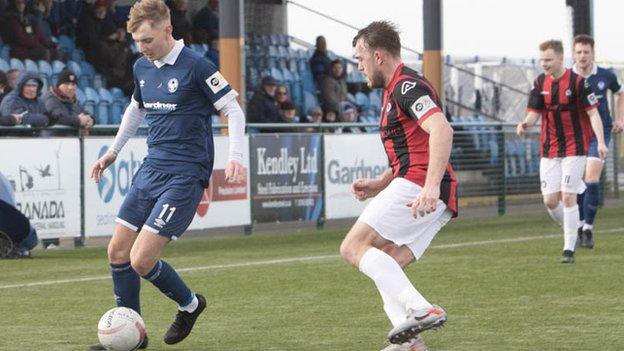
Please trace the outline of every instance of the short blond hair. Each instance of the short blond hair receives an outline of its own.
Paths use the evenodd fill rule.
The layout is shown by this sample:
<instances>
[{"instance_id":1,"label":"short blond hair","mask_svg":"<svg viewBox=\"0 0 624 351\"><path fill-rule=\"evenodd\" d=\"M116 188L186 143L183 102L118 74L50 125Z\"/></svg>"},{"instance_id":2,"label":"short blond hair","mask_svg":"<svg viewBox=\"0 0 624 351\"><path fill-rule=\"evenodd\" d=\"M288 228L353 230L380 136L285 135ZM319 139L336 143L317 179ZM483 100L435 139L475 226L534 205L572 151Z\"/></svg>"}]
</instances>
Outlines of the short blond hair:
<instances>
[{"instance_id":1,"label":"short blond hair","mask_svg":"<svg viewBox=\"0 0 624 351\"><path fill-rule=\"evenodd\" d=\"M542 43L541 43L539 47L540 51L545 51L549 49L552 49L555 53L559 54L563 54L563 45L561 41L559 40L549 40Z\"/></svg>"},{"instance_id":2,"label":"short blond hair","mask_svg":"<svg viewBox=\"0 0 624 351\"><path fill-rule=\"evenodd\" d=\"M165 22L170 23L170 11L164 1L160 0L141 0L133 5L129 13L129 19L127 22L127 30L130 34L137 30L140 25L145 21L149 21L152 26Z\"/></svg>"}]
</instances>

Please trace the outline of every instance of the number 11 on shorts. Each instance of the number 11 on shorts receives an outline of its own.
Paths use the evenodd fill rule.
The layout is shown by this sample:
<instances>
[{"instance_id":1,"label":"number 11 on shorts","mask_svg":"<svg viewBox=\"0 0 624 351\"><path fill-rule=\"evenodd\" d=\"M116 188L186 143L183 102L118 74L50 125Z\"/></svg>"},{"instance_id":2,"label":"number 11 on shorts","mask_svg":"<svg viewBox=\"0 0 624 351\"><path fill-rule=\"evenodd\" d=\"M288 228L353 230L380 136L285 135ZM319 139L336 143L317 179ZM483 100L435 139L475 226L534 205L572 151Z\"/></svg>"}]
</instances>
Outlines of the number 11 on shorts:
<instances>
[{"instance_id":1,"label":"number 11 on shorts","mask_svg":"<svg viewBox=\"0 0 624 351\"><path fill-rule=\"evenodd\" d=\"M159 219L163 220L163 217L166 213L168 209L169 211L169 212L168 216L164 220L165 222L169 222L176 209L176 207L170 207L170 205L169 204L165 204L164 203L163 208L158 218Z\"/></svg>"}]
</instances>

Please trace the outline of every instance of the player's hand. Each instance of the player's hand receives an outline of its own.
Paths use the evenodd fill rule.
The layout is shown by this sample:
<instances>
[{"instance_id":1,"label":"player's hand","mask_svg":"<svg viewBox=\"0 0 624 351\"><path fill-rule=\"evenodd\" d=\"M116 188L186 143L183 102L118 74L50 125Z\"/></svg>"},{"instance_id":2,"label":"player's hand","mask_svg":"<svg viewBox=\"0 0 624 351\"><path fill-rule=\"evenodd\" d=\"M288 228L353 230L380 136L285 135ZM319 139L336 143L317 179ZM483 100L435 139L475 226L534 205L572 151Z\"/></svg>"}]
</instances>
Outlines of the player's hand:
<instances>
[{"instance_id":1,"label":"player's hand","mask_svg":"<svg viewBox=\"0 0 624 351\"><path fill-rule=\"evenodd\" d=\"M612 129L613 133L622 133L620 132L624 131L624 118L619 118L614 121L614 124Z\"/></svg>"},{"instance_id":2,"label":"player's hand","mask_svg":"<svg viewBox=\"0 0 624 351\"><path fill-rule=\"evenodd\" d=\"M21 114L12 114L12 118L13 117L15 121L15 125L20 125L22 122L23 118Z\"/></svg>"},{"instance_id":3,"label":"player's hand","mask_svg":"<svg viewBox=\"0 0 624 351\"><path fill-rule=\"evenodd\" d=\"M439 187L425 187L414 201L406 205L411 208L411 212L414 218L423 217L426 215L435 211L437 207L437 203L439 199L440 193Z\"/></svg>"},{"instance_id":4,"label":"player's hand","mask_svg":"<svg viewBox=\"0 0 624 351\"><path fill-rule=\"evenodd\" d=\"M234 183L242 183L246 181L246 170L243 165L236 161L231 160L227 162L225 170L225 178L227 182Z\"/></svg>"},{"instance_id":5,"label":"player's hand","mask_svg":"<svg viewBox=\"0 0 624 351\"><path fill-rule=\"evenodd\" d=\"M380 191L378 183L375 179L365 178L361 178L354 181L351 186L351 191L359 201L363 201L367 199L376 195Z\"/></svg>"},{"instance_id":6,"label":"player's hand","mask_svg":"<svg viewBox=\"0 0 624 351\"><path fill-rule=\"evenodd\" d=\"M111 164L116 160L117 154L114 152L109 150L106 154L101 157L92 167L91 172L91 177L97 184L101 180L104 170Z\"/></svg>"},{"instance_id":7,"label":"player's hand","mask_svg":"<svg viewBox=\"0 0 624 351\"><path fill-rule=\"evenodd\" d=\"M516 131L518 136L522 136L526 133L526 129L527 129L526 123L522 122L521 122L517 124L517 129Z\"/></svg>"},{"instance_id":8,"label":"player's hand","mask_svg":"<svg viewBox=\"0 0 624 351\"><path fill-rule=\"evenodd\" d=\"M602 144L598 144L597 150L598 150L599 157L603 160L606 159L608 153L608 149L606 145L603 142Z\"/></svg>"}]
</instances>

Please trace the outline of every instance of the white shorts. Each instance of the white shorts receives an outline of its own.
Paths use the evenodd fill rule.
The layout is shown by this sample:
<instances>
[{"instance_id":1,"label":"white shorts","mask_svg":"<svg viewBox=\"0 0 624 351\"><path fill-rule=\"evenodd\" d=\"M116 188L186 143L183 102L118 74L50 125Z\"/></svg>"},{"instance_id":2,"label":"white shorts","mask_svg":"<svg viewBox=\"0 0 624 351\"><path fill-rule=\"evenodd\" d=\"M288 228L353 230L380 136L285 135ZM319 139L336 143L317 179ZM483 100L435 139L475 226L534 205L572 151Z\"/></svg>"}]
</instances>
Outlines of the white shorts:
<instances>
[{"instance_id":1,"label":"white shorts","mask_svg":"<svg viewBox=\"0 0 624 351\"><path fill-rule=\"evenodd\" d=\"M562 158L541 158L540 163L540 169L541 191L543 195L546 195L558 192L574 193L581 194L586 188L583 178L585 169L586 160L586 156L570 156Z\"/></svg>"},{"instance_id":2,"label":"white shorts","mask_svg":"<svg viewBox=\"0 0 624 351\"><path fill-rule=\"evenodd\" d=\"M432 240L439 231L452 218L452 213L443 202L439 199L435 211L422 217L414 218L411 213L411 209L407 205L415 199L422 189L419 185L403 178L396 178L371 201L364 210L358 220L369 225L382 237L398 245L405 245L410 248L416 259L420 259Z\"/></svg>"}]
</instances>

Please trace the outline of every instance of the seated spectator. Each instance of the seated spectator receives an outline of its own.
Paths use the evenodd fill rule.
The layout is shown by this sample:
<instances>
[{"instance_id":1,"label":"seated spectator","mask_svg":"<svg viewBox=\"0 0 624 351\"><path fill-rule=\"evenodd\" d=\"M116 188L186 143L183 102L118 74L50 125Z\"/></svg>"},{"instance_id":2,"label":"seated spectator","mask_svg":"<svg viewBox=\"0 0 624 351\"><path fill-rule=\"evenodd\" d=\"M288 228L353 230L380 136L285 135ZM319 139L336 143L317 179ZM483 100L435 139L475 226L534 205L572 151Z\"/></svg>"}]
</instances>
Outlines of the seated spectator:
<instances>
[{"instance_id":1,"label":"seated spectator","mask_svg":"<svg viewBox=\"0 0 624 351\"><path fill-rule=\"evenodd\" d=\"M11 46L11 56L22 60L26 59L37 60L53 60L58 58L58 53L56 49L56 45L49 39L44 36L34 17L26 12L26 0L13 0L7 26L7 30L11 35L6 38Z\"/></svg>"},{"instance_id":2,"label":"seated spectator","mask_svg":"<svg viewBox=\"0 0 624 351\"><path fill-rule=\"evenodd\" d=\"M276 82L271 76L267 76L262 79L261 86L252 98L248 105L247 112L248 122L253 123L280 123L281 121L280 113L277 102L275 98L276 86ZM274 130L262 129L261 132L274 132Z\"/></svg>"},{"instance_id":3,"label":"seated spectator","mask_svg":"<svg viewBox=\"0 0 624 351\"><path fill-rule=\"evenodd\" d=\"M167 2L167 3L170 8L170 14L171 22L173 29L172 35L176 40L183 39L186 45L188 45L191 43L192 37L191 39L192 29L191 24L187 17L188 5L188 0L174 0Z\"/></svg>"},{"instance_id":4,"label":"seated spectator","mask_svg":"<svg viewBox=\"0 0 624 351\"><path fill-rule=\"evenodd\" d=\"M4 98L0 104L0 125L29 125L33 127L45 127L49 125L50 121L45 108L45 104L39 98L42 92L43 83L36 73L28 72L24 72L20 77L16 88Z\"/></svg>"},{"instance_id":5,"label":"seated spectator","mask_svg":"<svg viewBox=\"0 0 624 351\"><path fill-rule=\"evenodd\" d=\"M87 61L95 61L100 53L98 46L102 33L102 29L105 23L111 23L107 18L107 5L106 0L98 0L91 5L87 3L83 3L82 14L78 22L76 34L76 43L85 53Z\"/></svg>"},{"instance_id":6,"label":"seated spectator","mask_svg":"<svg viewBox=\"0 0 624 351\"><path fill-rule=\"evenodd\" d=\"M1 103L4 97L9 93L11 89L8 85L8 79L6 74L2 71L0 71L0 103Z\"/></svg>"},{"instance_id":7,"label":"seated spectator","mask_svg":"<svg viewBox=\"0 0 624 351\"><path fill-rule=\"evenodd\" d=\"M303 123L322 123L323 121L323 115L321 107L316 106L315 106L308 108L307 115L301 118L300 117L300 122ZM303 132L318 132L321 130L313 127L303 128Z\"/></svg>"},{"instance_id":8,"label":"seated spectator","mask_svg":"<svg viewBox=\"0 0 624 351\"><path fill-rule=\"evenodd\" d=\"M130 48L125 44L126 34L125 30L118 30L115 26L110 23L106 23L102 29L102 35L99 40L99 44L97 48L98 53L92 62L96 70L105 76L108 87L118 87L122 89L126 95L130 95L133 90L134 86L132 75L133 54Z\"/></svg>"},{"instance_id":9,"label":"seated spectator","mask_svg":"<svg viewBox=\"0 0 624 351\"><path fill-rule=\"evenodd\" d=\"M7 236L0 239L0 258L30 258L32 249L37 245L38 239L36 231L25 216L17 210L14 192L14 186L0 171L0 236ZM9 247L4 246L9 244Z\"/></svg>"},{"instance_id":10,"label":"seated spectator","mask_svg":"<svg viewBox=\"0 0 624 351\"><path fill-rule=\"evenodd\" d=\"M10 88L8 92L9 92L14 89L15 89L20 73L21 72L17 69L11 69L7 71L8 87Z\"/></svg>"},{"instance_id":11,"label":"seated spectator","mask_svg":"<svg viewBox=\"0 0 624 351\"><path fill-rule=\"evenodd\" d=\"M321 105L327 120L335 120L340 112L340 103L347 100L347 87L341 60L334 60L331 64L331 74L324 76L321 88Z\"/></svg>"},{"instance_id":12,"label":"seated spectator","mask_svg":"<svg viewBox=\"0 0 624 351\"><path fill-rule=\"evenodd\" d=\"M297 116L296 106L291 101L287 101L280 104L280 110L281 122L286 123L290 123L299 122L299 118Z\"/></svg>"},{"instance_id":13,"label":"seated spectator","mask_svg":"<svg viewBox=\"0 0 624 351\"><path fill-rule=\"evenodd\" d=\"M323 79L324 76L328 74L331 65L331 61L327 54L327 45L325 37L319 35L316 39L316 49L309 61L310 63L310 67L315 84L317 89L320 90Z\"/></svg>"},{"instance_id":14,"label":"seated spectator","mask_svg":"<svg viewBox=\"0 0 624 351\"><path fill-rule=\"evenodd\" d=\"M32 14L35 20L43 35L46 39L51 41L53 35L51 26L49 22L52 6L52 0L35 0L32 4Z\"/></svg>"},{"instance_id":15,"label":"seated spectator","mask_svg":"<svg viewBox=\"0 0 624 351\"><path fill-rule=\"evenodd\" d=\"M340 113L338 116L338 122L347 123L356 123L358 115L357 109L355 105L346 101L340 102ZM343 127L336 130L337 133L360 133L363 131L357 127Z\"/></svg>"},{"instance_id":16,"label":"seated spectator","mask_svg":"<svg viewBox=\"0 0 624 351\"><path fill-rule=\"evenodd\" d=\"M57 84L51 87L50 91L44 99L46 109L52 120L56 120L58 124L84 128L88 130L95 122L95 117L84 111L77 100L76 96L77 82L77 77L70 69L64 69L59 76Z\"/></svg>"},{"instance_id":17,"label":"seated spectator","mask_svg":"<svg viewBox=\"0 0 624 351\"><path fill-rule=\"evenodd\" d=\"M206 4L194 17L192 22L193 34L193 38L196 43L206 43L210 44L210 42L219 38L218 0L208 0Z\"/></svg>"}]
</instances>

